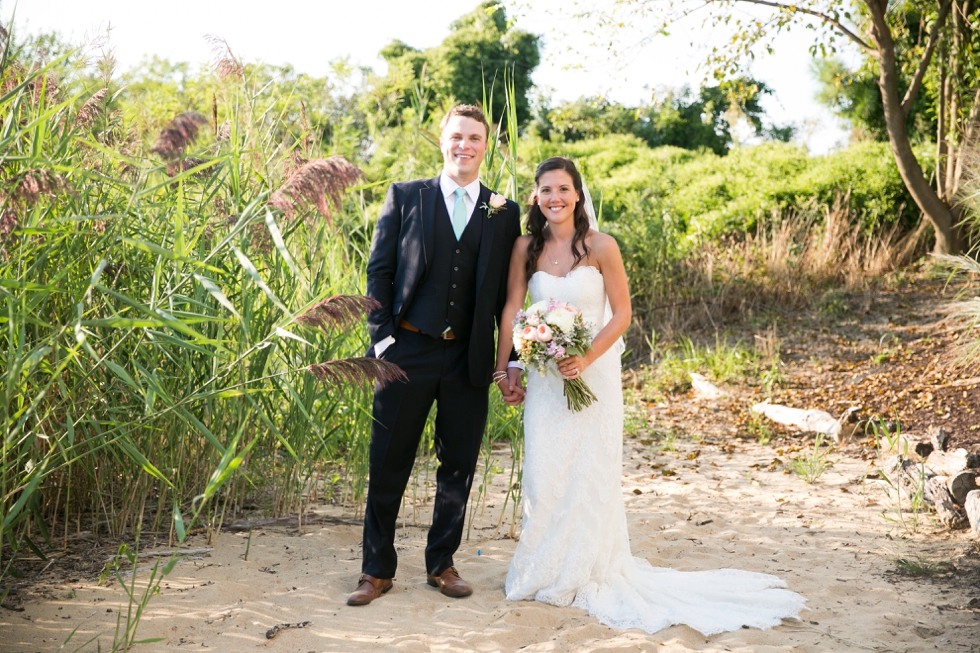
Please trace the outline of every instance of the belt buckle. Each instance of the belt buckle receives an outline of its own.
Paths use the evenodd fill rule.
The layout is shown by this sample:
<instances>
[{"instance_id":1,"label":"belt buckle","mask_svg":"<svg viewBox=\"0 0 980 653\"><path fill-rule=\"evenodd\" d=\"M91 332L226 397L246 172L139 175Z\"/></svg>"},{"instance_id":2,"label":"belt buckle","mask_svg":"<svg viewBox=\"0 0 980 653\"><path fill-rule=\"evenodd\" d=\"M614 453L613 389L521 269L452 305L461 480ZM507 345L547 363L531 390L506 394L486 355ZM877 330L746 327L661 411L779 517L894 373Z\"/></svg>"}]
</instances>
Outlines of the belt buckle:
<instances>
[{"instance_id":1,"label":"belt buckle","mask_svg":"<svg viewBox=\"0 0 980 653\"><path fill-rule=\"evenodd\" d=\"M447 341L451 340L455 340L455 337L451 330L448 330L439 335L440 339L447 340Z\"/></svg>"}]
</instances>

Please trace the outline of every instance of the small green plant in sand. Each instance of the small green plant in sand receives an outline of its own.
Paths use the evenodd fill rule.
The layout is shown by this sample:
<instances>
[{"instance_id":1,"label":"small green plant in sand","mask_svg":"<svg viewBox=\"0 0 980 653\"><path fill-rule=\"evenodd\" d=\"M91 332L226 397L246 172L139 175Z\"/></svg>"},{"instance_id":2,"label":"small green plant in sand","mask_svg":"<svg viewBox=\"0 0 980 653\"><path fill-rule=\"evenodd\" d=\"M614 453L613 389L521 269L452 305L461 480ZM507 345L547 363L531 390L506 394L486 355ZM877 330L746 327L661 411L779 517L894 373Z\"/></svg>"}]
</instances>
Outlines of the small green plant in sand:
<instances>
[{"instance_id":1,"label":"small green plant in sand","mask_svg":"<svg viewBox=\"0 0 980 653\"><path fill-rule=\"evenodd\" d=\"M658 442L658 450L660 453L671 452L676 452L677 430L670 428L663 431L656 431L651 434Z\"/></svg>"},{"instance_id":2,"label":"small green plant in sand","mask_svg":"<svg viewBox=\"0 0 980 653\"><path fill-rule=\"evenodd\" d=\"M640 392L632 388L626 388L623 395L624 405L624 419L623 432L624 436L633 437L638 436L647 424L645 414L646 412L643 405Z\"/></svg>"},{"instance_id":3,"label":"small green plant in sand","mask_svg":"<svg viewBox=\"0 0 980 653\"><path fill-rule=\"evenodd\" d=\"M786 380L786 376L781 369L779 361L773 361L769 368L763 371L760 375L760 381L763 389L767 394L771 394L774 388L782 386Z\"/></svg>"},{"instance_id":4,"label":"small green plant in sand","mask_svg":"<svg viewBox=\"0 0 980 653\"><path fill-rule=\"evenodd\" d=\"M850 310L850 305L849 296L846 290L838 288L831 288L823 293L818 300L817 305L817 309L820 314L829 317L841 317L847 314Z\"/></svg>"},{"instance_id":5,"label":"small green plant in sand","mask_svg":"<svg viewBox=\"0 0 980 653\"><path fill-rule=\"evenodd\" d=\"M834 464L828 460L829 449L820 449L824 438L823 434L818 434L815 439L813 449L790 460L787 466L790 471L800 476L809 484L814 484L825 471Z\"/></svg>"},{"instance_id":6,"label":"small green plant in sand","mask_svg":"<svg viewBox=\"0 0 980 653\"><path fill-rule=\"evenodd\" d=\"M931 560L918 555L910 557L901 557L896 560L896 565L899 572L906 575L922 577L931 577L953 571L954 567L950 562L942 560Z\"/></svg>"},{"instance_id":7,"label":"small green plant in sand","mask_svg":"<svg viewBox=\"0 0 980 653\"><path fill-rule=\"evenodd\" d=\"M753 411L749 411L749 419L747 426L749 434L756 438L759 444L764 446L770 444L772 436L767 420L764 416Z\"/></svg>"},{"instance_id":8,"label":"small green plant in sand","mask_svg":"<svg viewBox=\"0 0 980 653\"><path fill-rule=\"evenodd\" d=\"M888 429L883 426L884 422L878 418L870 420L869 425L872 430L878 458L876 473L883 483L886 507L882 512L883 517L894 525L906 535L915 534L921 529L928 509L925 499L925 489L926 481L924 464L920 463L909 473L899 466L890 474L886 472L885 460L893 456L895 451L902 448L899 452L902 457L904 466L912 463L908 458L908 444L900 438L900 427Z\"/></svg>"},{"instance_id":9,"label":"small green plant in sand","mask_svg":"<svg viewBox=\"0 0 980 653\"><path fill-rule=\"evenodd\" d=\"M662 347L654 351L651 358L657 363L652 382L655 388L664 392L676 393L685 391L691 387L691 372L703 373L716 383L723 383L734 380L739 380L757 372L761 358L755 350L746 347L742 340L731 342L727 339L717 336L714 345L699 346L688 338L682 338L676 346Z\"/></svg>"}]
</instances>

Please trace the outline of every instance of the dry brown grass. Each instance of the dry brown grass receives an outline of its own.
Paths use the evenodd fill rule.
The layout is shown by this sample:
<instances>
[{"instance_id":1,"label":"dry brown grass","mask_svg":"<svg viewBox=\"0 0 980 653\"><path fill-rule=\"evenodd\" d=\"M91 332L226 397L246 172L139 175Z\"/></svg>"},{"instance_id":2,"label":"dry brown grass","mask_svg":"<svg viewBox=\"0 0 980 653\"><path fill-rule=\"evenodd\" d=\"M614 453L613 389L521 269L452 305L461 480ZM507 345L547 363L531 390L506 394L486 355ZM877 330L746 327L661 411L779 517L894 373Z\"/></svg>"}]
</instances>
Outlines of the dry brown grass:
<instances>
[{"instance_id":1,"label":"dry brown grass","mask_svg":"<svg viewBox=\"0 0 980 653\"><path fill-rule=\"evenodd\" d=\"M848 197L840 196L830 207L786 215L775 214L761 223L754 234L703 243L675 267L671 278L650 293L636 288L638 329L632 330L634 348L645 354L643 341L653 332L662 340L673 341L694 331L706 330L717 333L732 325L761 314L809 308L819 304L828 294L858 295L867 291L877 279L914 261L925 253L927 227L903 233L896 226L868 234L848 210Z\"/></svg>"}]
</instances>

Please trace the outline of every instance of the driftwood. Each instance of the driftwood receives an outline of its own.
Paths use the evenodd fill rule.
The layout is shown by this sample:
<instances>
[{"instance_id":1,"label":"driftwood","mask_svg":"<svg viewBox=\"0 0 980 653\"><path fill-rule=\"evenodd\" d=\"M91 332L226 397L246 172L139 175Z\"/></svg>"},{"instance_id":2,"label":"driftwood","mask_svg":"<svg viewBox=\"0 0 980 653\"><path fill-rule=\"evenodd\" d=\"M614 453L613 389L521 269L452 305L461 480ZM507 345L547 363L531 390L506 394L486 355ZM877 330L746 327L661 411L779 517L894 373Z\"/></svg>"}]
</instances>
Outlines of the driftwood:
<instances>
[{"instance_id":1,"label":"driftwood","mask_svg":"<svg viewBox=\"0 0 980 653\"><path fill-rule=\"evenodd\" d=\"M697 373L691 373L692 385L694 392L698 397L710 400L723 398L731 395L713 384L702 375Z\"/></svg>"},{"instance_id":2,"label":"driftwood","mask_svg":"<svg viewBox=\"0 0 980 653\"><path fill-rule=\"evenodd\" d=\"M196 555L209 553L215 549L212 547L206 547L202 548L181 549L171 550L138 552L138 558L167 557L171 556L175 554L183 556ZM106 559L110 561L117 557L115 554Z\"/></svg>"},{"instance_id":3,"label":"driftwood","mask_svg":"<svg viewBox=\"0 0 980 653\"><path fill-rule=\"evenodd\" d=\"M953 498L946 484L946 478L936 475L925 482L932 500L932 504L941 523L948 528L953 529L960 528L966 524L966 517L962 510L955 505Z\"/></svg>"},{"instance_id":4,"label":"driftwood","mask_svg":"<svg viewBox=\"0 0 980 653\"><path fill-rule=\"evenodd\" d=\"M752 405L752 411L764 415L773 421L782 424L795 427L805 432L813 432L831 436L837 444L840 440L841 424L831 414L821 410L805 410L776 404L772 404L767 402Z\"/></svg>"},{"instance_id":5,"label":"driftwood","mask_svg":"<svg viewBox=\"0 0 980 653\"><path fill-rule=\"evenodd\" d=\"M947 450L949 434L943 427L931 426L928 430L928 434L934 450L944 452Z\"/></svg>"},{"instance_id":6,"label":"driftwood","mask_svg":"<svg viewBox=\"0 0 980 653\"><path fill-rule=\"evenodd\" d=\"M279 634L282 630L289 629L300 629L308 626L313 622L309 621L303 622L278 624L266 631L266 638L271 640Z\"/></svg>"},{"instance_id":7,"label":"driftwood","mask_svg":"<svg viewBox=\"0 0 980 653\"><path fill-rule=\"evenodd\" d=\"M926 465L931 471L938 475L953 476L959 472L970 468L977 467L980 462L978 455L968 453L966 449L960 448L955 450L946 452L938 451L933 451L928 457Z\"/></svg>"},{"instance_id":8,"label":"driftwood","mask_svg":"<svg viewBox=\"0 0 980 653\"><path fill-rule=\"evenodd\" d=\"M933 443L927 438L914 435L913 434L903 433L893 439L893 445L887 448L883 447L883 453L896 453L901 455L906 458L910 458L914 460L926 460L933 451L934 447ZM887 445L889 441L885 440L882 445Z\"/></svg>"},{"instance_id":9,"label":"driftwood","mask_svg":"<svg viewBox=\"0 0 980 653\"><path fill-rule=\"evenodd\" d=\"M224 525L221 530L232 532L247 532L253 529L268 527L295 525L299 523L299 517L295 515L286 517L270 518L248 519L243 521ZM339 518L310 512L303 515L302 520L303 525L328 523L332 524L363 525L363 521Z\"/></svg>"},{"instance_id":10,"label":"driftwood","mask_svg":"<svg viewBox=\"0 0 980 653\"><path fill-rule=\"evenodd\" d=\"M960 505L965 505L965 500L968 494L974 490L980 489L977 484L977 472L969 470L964 470L948 478L947 485L955 502Z\"/></svg>"},{"instance_id":11,"label":"driftwood","mask_svg":"<svg viewBox=\"0 0 980 653\"><path fill-rule=\"evenodd\" d=\"M965 507L965 511L972 531L974 535L980 536L980 490L972 490L967 496L964 503Z\"/></svg>"},{"instance_id":12,"label":"driftwood","mask_svg":"<svg viewBox=\"0 0 980 653\"><path fill-rule=\"evenodd\" d=\"M927 481L934 475L913 460L906 458L899 454L887 459L883 465L883 472L892 484L909 497L915 495L922 487L923 497L928 503L932 503L932 499Z\"/></svg>"}]
</instances>

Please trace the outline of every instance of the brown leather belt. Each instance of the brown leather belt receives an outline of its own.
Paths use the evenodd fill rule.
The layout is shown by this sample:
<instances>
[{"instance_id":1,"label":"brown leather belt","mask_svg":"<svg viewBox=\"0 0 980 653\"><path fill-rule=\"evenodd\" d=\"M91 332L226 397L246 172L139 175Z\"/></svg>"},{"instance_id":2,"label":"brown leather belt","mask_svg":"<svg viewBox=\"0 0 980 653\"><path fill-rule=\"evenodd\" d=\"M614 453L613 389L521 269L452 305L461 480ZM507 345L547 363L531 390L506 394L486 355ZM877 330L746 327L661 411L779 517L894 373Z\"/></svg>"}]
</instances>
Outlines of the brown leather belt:
<instances>
[{"instance_id":1,"label":"brown leather belt","mask_svg":"<svg viewBox=\"0 0 980 653\"><path fill-rule=\"evenodd\" d=\"M427 334L405 320L402 320L399 324L399 328L407 330L412 332L425 334L426 335L430 335L432 334ZM455 340L455 337L451 330L448 330L434 337L446 340Z\"/></svg>"}]
</instances>

